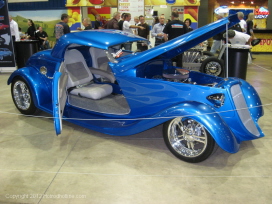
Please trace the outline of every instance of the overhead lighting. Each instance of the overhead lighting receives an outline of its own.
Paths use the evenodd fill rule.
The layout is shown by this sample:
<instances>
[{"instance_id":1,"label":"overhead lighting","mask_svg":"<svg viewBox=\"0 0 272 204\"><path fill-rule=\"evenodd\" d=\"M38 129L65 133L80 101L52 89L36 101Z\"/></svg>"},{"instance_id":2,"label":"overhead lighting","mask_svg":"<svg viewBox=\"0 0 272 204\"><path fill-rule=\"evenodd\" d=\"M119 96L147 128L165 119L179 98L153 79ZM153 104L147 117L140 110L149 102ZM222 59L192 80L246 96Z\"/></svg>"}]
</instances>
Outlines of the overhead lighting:
<instances>
[{"instance_id":1,"label":"overhead lighting","mask_svg":"<svg viewBox=\"0 0 272 204\"><path fill-rule=\"evenodd\" d=\"M252 2L251 0L251 4L254 4L253 0Z\"/></svg>"},{"instance_id":2,"label":"overhead lighting","mask_svg":"<svg viewBox=\"0 0 272 204\"><path fill-rule=\"evenodd\" d=\"M231 4L234 4L234 1L232 1Z\"/></svg>"},{"instance_id":3,"label":"overhead lighting","mask_svg":"<svg viewBox=\"0 0 272 204\"><path fill-rule=\"evenodd\" d=\"M246 2L243 1L240 3L244 4Z\"/></svg>"}]
</instances>

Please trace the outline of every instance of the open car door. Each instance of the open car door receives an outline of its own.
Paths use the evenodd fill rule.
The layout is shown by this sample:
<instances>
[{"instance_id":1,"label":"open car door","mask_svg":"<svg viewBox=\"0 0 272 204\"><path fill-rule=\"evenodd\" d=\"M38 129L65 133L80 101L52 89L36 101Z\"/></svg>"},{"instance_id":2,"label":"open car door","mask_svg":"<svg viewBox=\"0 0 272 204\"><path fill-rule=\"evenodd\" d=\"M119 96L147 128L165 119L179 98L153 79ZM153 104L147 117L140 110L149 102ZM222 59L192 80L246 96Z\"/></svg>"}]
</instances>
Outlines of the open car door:
<instances>
[{"instance_id":1,"label":"open car door","mask_svg":"<svg viewBox=\"0 0 272 204\"><path fill-rule=\"evenodd\" d=\"M53 110L54 124L56 132L57 135L61 134L62 128L62 118L67 99L67 93L66 88L68 76L66 72L64 70L64 63L62 63L59 69L59 71L56 71L53 78L53 92L52 90L53 96L52 95L53 101Z\"/></svg>"}]
</instances>

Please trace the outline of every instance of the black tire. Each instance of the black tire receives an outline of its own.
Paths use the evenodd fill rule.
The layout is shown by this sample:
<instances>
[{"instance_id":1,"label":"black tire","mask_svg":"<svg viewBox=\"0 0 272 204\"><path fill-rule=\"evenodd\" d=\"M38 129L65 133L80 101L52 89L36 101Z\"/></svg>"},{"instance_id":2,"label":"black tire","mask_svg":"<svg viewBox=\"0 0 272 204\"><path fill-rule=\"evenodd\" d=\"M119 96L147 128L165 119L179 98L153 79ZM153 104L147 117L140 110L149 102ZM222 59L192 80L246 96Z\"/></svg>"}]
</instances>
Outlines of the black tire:
<instances>
[{"instance_id":1,"label":"black tire","mask_svg":"<svg viewBox=\"0 0 272 204\"><path fill-rule=\"evenodd\" d=\"M29 115L33 115L36 111L37 109L34 103L32 94L28 84L23 78L19 77L18 77L14 79L11 86L11 93L13 101L16 107L22 114Z\"/></svg>"},{"instance_id":2,"label":"black tire","mask_svg":"<svg viewBox=\"0 0 272 204\"><path fill-rule=\"evenodd\" d=\"M204 73L215 76L224 77L225 75L224 63L223 60L219 60L218 58L214 57L209 57L203 61L201 65L200 70L203 74Z\"/></svg>"},{"instance_id":3,"label":"black tire","mask_svg":"<svg viewBox=\"0 0 272 204\"><path fill-rule=\"evenodd\" d=\"M204 51L201 53L200 54L199 59L198 57L195 61L195 63L201 63L206 59L209 57L215 56L214 55L214 54L208 51Z\"/></svg>"},{"instance_id":4,"label":"black tire","mask_svg":"<svg viewBox=\"0 0 272 204\"><path fill-rule=\"evenodd\" d=\"M163 128L163 132L164 140L166 145L173 155L174 155L181 160L191 163L197 163L206 160L213 152L215 145L215 141L208 132L203 125L192 119L188 118L183 118L179 117L171 120L164 123Z\"/></svg>"}]
</instances>

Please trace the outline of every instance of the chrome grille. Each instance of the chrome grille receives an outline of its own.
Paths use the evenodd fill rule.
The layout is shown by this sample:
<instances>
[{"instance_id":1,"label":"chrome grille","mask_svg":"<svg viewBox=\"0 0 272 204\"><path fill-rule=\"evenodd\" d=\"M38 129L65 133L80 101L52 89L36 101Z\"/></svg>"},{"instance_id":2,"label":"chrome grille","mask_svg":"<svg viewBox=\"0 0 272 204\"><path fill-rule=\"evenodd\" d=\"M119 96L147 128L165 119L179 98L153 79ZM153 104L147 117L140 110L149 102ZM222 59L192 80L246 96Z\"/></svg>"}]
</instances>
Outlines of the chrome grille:
<instances>
[{"instance_id":1,"label":"chrome grille","mask_svg":"<svg viewBox=\"0 0 272 204\"><path fill-rule=\"evenodd\" d=\"M243 94L239 84L237 84L231 87L231 89L232 99L233 97L234 103L235 105L239 116L244 125L249 132L256 136L260 136L260 134L254 122L253 121L249 111Z\"/></svg>"}]
</instances>

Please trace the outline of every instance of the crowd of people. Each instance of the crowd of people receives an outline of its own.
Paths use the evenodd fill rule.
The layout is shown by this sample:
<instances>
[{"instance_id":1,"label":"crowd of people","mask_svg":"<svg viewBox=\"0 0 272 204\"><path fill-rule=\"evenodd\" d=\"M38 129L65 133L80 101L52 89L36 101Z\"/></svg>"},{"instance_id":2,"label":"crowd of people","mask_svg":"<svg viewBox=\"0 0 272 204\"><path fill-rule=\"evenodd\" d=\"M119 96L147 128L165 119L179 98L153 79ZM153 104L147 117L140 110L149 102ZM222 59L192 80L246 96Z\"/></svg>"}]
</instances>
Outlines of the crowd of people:
<instances>
[{"instance_id":1,"label":"crowd of people","mask_svg":"<svg viewBox=\"0 0 272 204\"><path fill-rule=\"evenodd\" d=\"M145 16L134 16L134 24L130 23L132 17L130 13L122 13L116 12L113 14L113 18L103 25L101 21L101 17L99 14L95 15L94 28L92 25L90 18L84 18L82 22L84 30L97 29L110 29L121 30L135 34L147 39L150 40L150 35L155 38L155 47L167 41L175 38L193 30L191 27L191 21L189 18L184 20L184 22L180 21L178 12L173 11L171 15L171 20L166 21L166 20L164 15L154 18L154 24L150 33L150 27L145 20ZM254 14L252 13L248 15L247 21L244 20L244 15L241 11L237 13L240 23L223 35L225 32L217 34L213 38L213 43L210 51L215 54L221 46L227 34L231 43L246 44L250 44L253 39L255 39L253 28L253 22ZM39 40L41 50L50 48L48 40L48 36L41 26L35 27L34 22L30 19L28 19L28 28L24 35L18 27L18 24L10 17L10 22L11 32L14 41L20 40L22 38L35 40ZM70 27L68 26L69 16L66 14L61 14L61 21L55 25L54 34L57 42L62 35L70 33ZM138 43L137 48L140 52L148 49L147 45L142 43ZM131 50L132 43L126 43L122 46L127 50ZM225 16L222 14L217 14L217 20L219 20ZM177 64L182 63L177 60ZM80 27L78 30L82 30Z\"/></svg>"}]
</instances>

